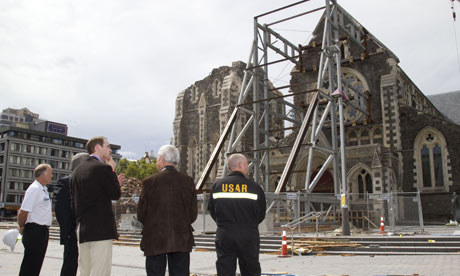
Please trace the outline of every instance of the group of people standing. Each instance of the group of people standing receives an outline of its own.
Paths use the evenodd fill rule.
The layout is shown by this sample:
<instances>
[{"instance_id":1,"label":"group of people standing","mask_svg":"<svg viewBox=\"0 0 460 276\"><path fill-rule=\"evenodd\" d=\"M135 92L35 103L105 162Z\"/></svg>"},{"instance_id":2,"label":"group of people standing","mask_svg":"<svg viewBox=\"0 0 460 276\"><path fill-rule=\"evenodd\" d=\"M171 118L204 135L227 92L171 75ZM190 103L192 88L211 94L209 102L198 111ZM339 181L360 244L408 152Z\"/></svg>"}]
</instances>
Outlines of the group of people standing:
<instances>
[{"instance_id":1,"label":"group of people standing","mask_svg":"<svg viewBox=\"0 0 460 276\"><path fill-rule=\"evenodd\" d=\"M112 262L112 240L119 238L111 202L120 198L124 175L115 173L116 164L112 158L110 145L106 137L96 137L89 140L86 146L88 153L81 153L74 156L71 162L72 175L59 180L55 208L56 218L60 226L61 242L64 246L64 257L61 275L76 275L78 268L81 275L110 275ZM197 198L193 179L175 169L180 157L178 149L170 144L160 148L157 157L157 167L159 172L143 180L137 212L137 218L143 225L140 247L146 257L146 275L164 276L168 265L168 273L173 276L188 276L190 272L190 253L194 244L192 223L197 219ZM248 161L244 155L234 154L228 158L229 175L216 181L212 188L208 209L217 226L216 241L217 262L216 260L217 275L235 275L237 259L242 275L260 275L259 251L260 247L258 225L265 217L266 202L264 192L258 184L248 178ZM40 164L34 170L35 181L28 188L18 214L18 224L23 237L24 255L19 275L39 275L46 251L49 237L49 227L52 221L51 202L46 186L52 180L52 168L47 164Z\"/></svg>"},{"instance_id":2,"label":"group of people standing","mask_svg":"<svg viewBox=\"0 0 460 276\"><path fill-rule=\"evenodd\" d=\"M64 260L60 275L76 275L79 266L81 275L110 275L112 255L112 240L118 238L117 230L114 215L112 209L112 200L120 199L121 193L120 183L124 181L124 174L117 176L115 172L116 164L112 157L110 145L106 137L94 137L87 142L86 147L88 152L75 155L71 162L72 175L59 180L55 208L57 220L60 226L61 242L64 246ZM19 231L23 235L24 255L20 270L19 275L39 275L46 252L49 238L49 227L52 221L51 202L46 185L52 181L52 167L47 164L39 164L34 171L35 180L26 191L25 196L18 214ZM80 245L77 244L77 228Z\"/></svg>"}]
</instances>

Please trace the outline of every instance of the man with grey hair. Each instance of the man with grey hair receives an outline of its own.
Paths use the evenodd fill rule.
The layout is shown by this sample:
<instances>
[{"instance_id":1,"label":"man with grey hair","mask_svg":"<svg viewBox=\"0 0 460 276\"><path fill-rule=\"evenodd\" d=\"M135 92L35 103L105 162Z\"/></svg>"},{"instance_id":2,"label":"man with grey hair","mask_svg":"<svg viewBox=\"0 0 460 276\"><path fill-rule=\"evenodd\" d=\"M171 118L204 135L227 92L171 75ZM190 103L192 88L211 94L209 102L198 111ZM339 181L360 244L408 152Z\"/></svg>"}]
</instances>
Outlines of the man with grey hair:
<instances>
[{"instance_id":1,"label":"man with grey hair","mask_svg":"<svg viewBox=\"0 0 460 276\"><path fill-rule=\"evenodd\" d=\"M17 219L19 227L19 232L23 235L22 240L24 247L24 255L19 274L20 276L39 275L46 253L49 237L49 227L52 221L51 203L48 191L46 186L51 182L53 174L51 166L47 164L39 164L34 170L35 181L27 188Z\"/></svg>"},{"instance_id":2,"label":"man with grey hair","mask_svg":"<svg viewBox=\"0 0 460 276\"><path fill-rule=\"evenodd\" d=\"M237 258L240 266L241 275L246 276L261 276L261 270L259 259L260 240L259 236L258 225L264 220L266 208L265 194L260 185L253 181L247 178L249 170L248 162L245 156L241 154L233 154L228 158L227 163L228 169L231 171L228 176L215 181L212 187L208 208L212 217L217 225L216 239L215 243L217 256L216 267L218 276L224 276L235 275Z\"/></svg>"},{"instance_id":3,"label":"man with grey hair","mask_svg":"<svg viewBox=\"0 0 460 276\"><path fill-rule=\"evenodd\" d=\"M175 168L179 161L179 152L177 148L171 145L161 146L158 153L157 162L158 173L143 180L143 189L139 201L137 213L138 219L143 225L141 245L141 249L146 257L146 266L147 276L165 276L166 262L168 263L168 271L171 276L189 276L190 253L194 244L193 229L191 225L197 217L197 199L193 179L186 175L179 172Z\"/></svg>"},{"instance_id":4,"label":"man with grey hair","mask_svg":"<svg viewBox=\"0 0 460 276\"><path fill-rule=\"evenodd\" d=\"M76 275L78 266L78 243L76 233L76 219L71 206L71 196L69 182L71 175L70 175L58 180L56 187L55 198L55 213L57 221L60 227L60 243L64 246L63 259L63 263L60 276L72 275ZM79 164L85 160L88 155L86 152L82 152L73 156L71 160L71 170L73 171Z\"/></svg>"}]
</instances>

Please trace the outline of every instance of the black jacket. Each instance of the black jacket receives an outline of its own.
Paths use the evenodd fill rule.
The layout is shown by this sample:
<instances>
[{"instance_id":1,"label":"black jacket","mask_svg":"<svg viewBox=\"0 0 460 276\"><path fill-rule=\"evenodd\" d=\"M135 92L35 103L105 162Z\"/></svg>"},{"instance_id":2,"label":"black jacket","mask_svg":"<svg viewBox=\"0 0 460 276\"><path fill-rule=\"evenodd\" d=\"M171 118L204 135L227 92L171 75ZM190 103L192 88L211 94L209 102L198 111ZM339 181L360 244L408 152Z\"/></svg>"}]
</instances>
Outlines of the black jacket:
<instances>
[{"instance_id":1,"label":"black jacket","mask_svg":"<svg viewBox=\"0 0 460 276\"><path fill-rule=\"evenodd\" d=\"M68 176L58 180L56 187L55 206L55 213L57 221L60 227L60 239L62 245L65 240L70 238L72 231L76 231L76 219L71 207L71 198L69 184L70 177Z\"/></svg>"},{"instance_id":2,"label":"black jacket","mask_svg":"<svg viewBox=\"0 0 460 276\"><path fill-rule=\"evenodd\" d=\"M211 195L208 208L212 217L215 221L218 227L222 227L234 225L257 227L265 218L266 204L265 194L260 185L249 179L239 172L233 171L228 176L218 180L214 183L211 191Z\"/></svg>"},{"instance_id":3,"label":"black jacket","mask_svg":"<svg viewBox=\"0 0 460 276\"><path fill-rule=\"evenodd\" d=\"M111 166L101 162L96 158L92 156L88 156L74 171L70 180L70 184L72 195L72 202L76 218L79 225L79 239L80 243L92 241L98 241L118 238L116 223L112 207L112 200L118 200L121 195L121 191L117 176L112 170Z\"/></svg>"}]
</instances>

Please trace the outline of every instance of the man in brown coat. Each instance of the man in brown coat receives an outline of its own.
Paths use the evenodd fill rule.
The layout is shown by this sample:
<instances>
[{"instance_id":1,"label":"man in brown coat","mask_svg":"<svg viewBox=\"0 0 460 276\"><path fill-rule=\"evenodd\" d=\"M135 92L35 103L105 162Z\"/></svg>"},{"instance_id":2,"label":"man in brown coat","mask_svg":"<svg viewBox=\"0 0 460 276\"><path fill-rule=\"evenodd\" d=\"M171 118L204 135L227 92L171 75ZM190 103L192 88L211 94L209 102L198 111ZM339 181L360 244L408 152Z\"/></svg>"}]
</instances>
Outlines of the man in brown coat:
<instances>
[{"instance_id":1,"label":"man in brown coat","mask_svg":"<svg viewBox=\"0 0 460 276\"><path fill-rule=\"evenodd\" d=\"M141 249L146 257L146 267L147 275L164 276L167 262L169 274L173 276L189 276L190 253L194 244L193 229L191 225L197 217L197 202L194 184L192 178L177 171L175 167L179 161L179 150L173 146L167 145L160 148L157 159L158 173L147 178L143 182L143 188L138 205L137 215L139 221L143 224Z\"/></svg>"}]
</instances>

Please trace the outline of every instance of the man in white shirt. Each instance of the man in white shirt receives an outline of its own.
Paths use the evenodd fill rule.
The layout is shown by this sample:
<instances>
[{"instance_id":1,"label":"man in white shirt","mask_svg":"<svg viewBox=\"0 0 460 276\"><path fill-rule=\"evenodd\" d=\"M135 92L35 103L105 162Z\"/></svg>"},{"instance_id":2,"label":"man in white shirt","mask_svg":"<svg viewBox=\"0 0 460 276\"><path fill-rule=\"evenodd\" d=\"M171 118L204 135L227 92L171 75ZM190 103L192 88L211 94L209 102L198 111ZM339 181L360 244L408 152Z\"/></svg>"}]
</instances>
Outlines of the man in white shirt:
<instances>
[{"instance_id":1,"label":"man in white shirt","mask_svg":"<svg viewBox=\"0 0 460 276\"><path fill-rule=\"evenodd\" d=\"M35 275L39 275L47 248L49 237L49 227L52 221L51 203L48 191L46 185L50 183L52 178L52 169L50 165L46 164L40 164L35 168L34 173L35 181L30 185L26 191L25 196L18 214L18 218L19 232L23 235L22 240L24 247L24 255L19 274L20 276L25 275L30 276Z\"/></svg>"}]
</instances>

